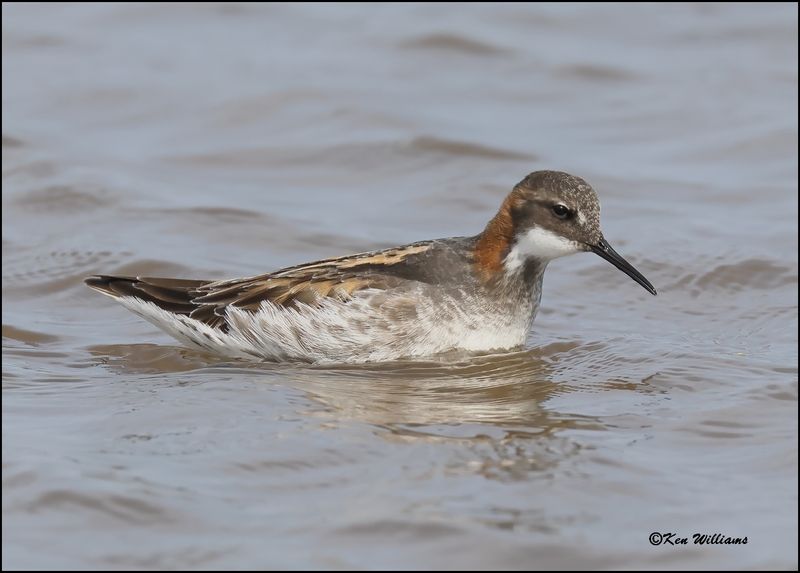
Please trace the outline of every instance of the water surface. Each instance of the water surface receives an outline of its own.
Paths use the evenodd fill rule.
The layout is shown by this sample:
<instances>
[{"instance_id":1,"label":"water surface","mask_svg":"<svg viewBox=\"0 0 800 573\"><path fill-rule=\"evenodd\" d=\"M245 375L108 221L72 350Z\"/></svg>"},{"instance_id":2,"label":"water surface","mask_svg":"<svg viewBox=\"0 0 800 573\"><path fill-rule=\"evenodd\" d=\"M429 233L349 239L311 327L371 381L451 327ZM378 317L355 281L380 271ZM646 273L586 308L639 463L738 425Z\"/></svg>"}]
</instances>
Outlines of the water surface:
<instances>
[{"instance_id":1,"label":"water surface","mask_svg":"<svg viewBox=\"0 0 800 573\"><path fill-rule=\"evenodd\" d=\"M3 568L588 568L797 568L797 6L787 5L435 5L325 6L223 4L192 5L3 5ZM459 361L328 368L231 362L182 348L154 327L83 286L82 278L95 272L209 278L244 276L300 262L436 237L476 234L492 215L508 190L528 172L547 167L586 177L600 193L606 237L658 287L656 299L595 255L582 255L553 262L545 278L543 306L524 352ZM748 536L746 546L652 547L647 538L653 531Z\"/></svg>"}]
</instances>

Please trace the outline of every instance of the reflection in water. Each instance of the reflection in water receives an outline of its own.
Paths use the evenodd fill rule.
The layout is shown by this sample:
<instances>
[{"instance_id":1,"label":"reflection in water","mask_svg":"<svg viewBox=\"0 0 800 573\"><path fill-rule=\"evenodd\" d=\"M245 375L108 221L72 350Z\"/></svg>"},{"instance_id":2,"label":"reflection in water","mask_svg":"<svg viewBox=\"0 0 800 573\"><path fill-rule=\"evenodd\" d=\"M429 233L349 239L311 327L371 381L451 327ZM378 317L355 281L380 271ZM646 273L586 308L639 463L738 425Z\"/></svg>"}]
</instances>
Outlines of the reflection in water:
<instances>
[{"instance_id":1,"label":"reflection in water","mask_svg":"<svg viewBox=\"0 0 800 573\"><path fill-rule=\"evenodd\" d=\"M307 368L294 370L289 378L312 397L348 418L382 426L402 425L411 428L428 425L467 424L496 424L531 427L546 433L559 424L550 419L551 415L541 404L562 388L551 379L552 370L548 348L513 353L478 357L452 364L428 362L399 363L361 367Z\"/></svg>"},{"instance_id":2,"label":"reflection in water","mask_svg":"<svg viewBox=\"0 0 800 573\"><path fill-rule=\"evenodd\" d=\"M215 356L179 347L144 344L91 346L93 360L121 373L194 372L197 376L218 378L222 374L248 380L286 385L300 391L318 406L309 409L304 405L300 414L324 419L323 426L352 422L369 424L377 428L377 434L392 442L425 441L442 445L451 444L466 453L447 468L449 472L479 473L494 479L521 479L531 472L549 469L579 450L577 443L561 435L560 429L606 429L598 418L558 411L544 404L553 397L570 392L575 386L555 380L555 363L563 353L580 349L580 344L563 342L521 352L477 356L457 361L400 362L364 365L314 366L291 364L257 364L241 361L226 361Z\"/></svg>"},{"instance_id":3,"label":"reflection in water","mask_svg":"<svg viewBox=\"0 0 800 573\"><path fill-rule=\"evenodd\" d=\"M221 368L229 373L237 369L251 376L259 372L280 373L282 380L301 390L341 418L387 427L402 426L412 429L432 425L490 424L523 427L532 433L549 433L559 427L568 427L579 422L579 418L555 413L542 408L542 404L554 395L568 391L570 386L553 381L555 355L579 348L578 343L555 343L544 347L518 352L460 358L458 362L434 361L405 361L363 365L311 366L295 364L271 364L234 361L187 348L149 344L95 345L87 348L95 361L121 373L141 373L203 371L208 375Z\"/></svg>"},{"instance_id":4,"label":"reflection in water","mask_svg":"<svg viewBox=\"0 0 800 573\"><path fill-rule=\"evenodd\" d=\"M420 441L436 443L441 447L452 446L453 452L445 470L450 474L478 473L490 479L509 480L527 479L531 472L550 470L579 451L579 445L571 439L562 436L560 430L569 428L602 429L602 423L590 417L560 412L544 405L555 396L569 391L570 387L553 380L552 355L578 344L554 344L543 348L514 353L477 357L453 364L419 363L375 365L363 367L309 368L293 370L287 378L311 398L324 405L332 416L371 424L379 428L378 435L389 441Z\"/></svg>"},{"instance_id":5,"label":"reflection in water","mask_svg":"<svg viewBox=\"0 0 800 573\"><path fill-rule=\"evenodd\" d=\"M143 374L154 373L182 372L197 370L219 363L225 363L222 358L193 349L169 345L145 344L115 344L111 345L95 345L87 347L88 352L93 356L92 363L102 364L119 373Z\"/></svg>"}]
</instances>

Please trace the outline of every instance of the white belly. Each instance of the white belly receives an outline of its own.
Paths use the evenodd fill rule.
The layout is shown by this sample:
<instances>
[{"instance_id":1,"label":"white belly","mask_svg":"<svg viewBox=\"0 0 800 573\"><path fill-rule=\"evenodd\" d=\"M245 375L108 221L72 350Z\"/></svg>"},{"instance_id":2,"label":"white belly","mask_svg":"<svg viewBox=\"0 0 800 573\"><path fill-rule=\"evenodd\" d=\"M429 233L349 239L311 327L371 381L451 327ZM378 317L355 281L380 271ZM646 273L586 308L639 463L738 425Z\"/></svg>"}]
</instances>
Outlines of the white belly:
<instances>
[{"instance_id":1,"label":"white belly","mask_svg":"<svg viewBox=\"0 0 800 573\"><path fill-rule=\"evenodd\" d=\"M502 309L485 301L462 296L442 297L434 301L419 297L366 290L347 302L327 298L320 305L289 308L266 302L254 313L231 307L227 310L228 331L223 331L182 315L173 314L140 299L127 297L119 299L122 304L184 343L227 356L269 360L298 360L323 363L386 361L412 357L423 357L454 350L474 352L510 349L524 344L539 302L538 289L533 297L519 305Z\"/></svg>"}]
</instances>

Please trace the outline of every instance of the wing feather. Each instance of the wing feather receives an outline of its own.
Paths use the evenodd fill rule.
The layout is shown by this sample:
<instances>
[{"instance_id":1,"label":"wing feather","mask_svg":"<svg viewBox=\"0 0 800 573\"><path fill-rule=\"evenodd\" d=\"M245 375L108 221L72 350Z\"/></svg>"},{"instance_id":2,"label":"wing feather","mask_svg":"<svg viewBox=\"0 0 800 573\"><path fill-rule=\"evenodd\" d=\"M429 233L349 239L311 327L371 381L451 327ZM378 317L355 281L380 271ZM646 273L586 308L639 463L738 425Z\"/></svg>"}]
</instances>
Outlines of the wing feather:
<instances>
[{"instance_id":1,"label":"wing feather","mask_svg":"<svg viewBox=\"0 0 800 573\"><path fill-rule=\"evenodd\" d=\"M384 289L408 279L397 276L391 272L401 263L409 262L431 248L430 241L395 248L324 260L282 269L275 272L247 278L213 281L144 277L119 277L104 275L90 277L85 281L90 287L115 297L134 296L153 303L168 311L187 315L212 327L226 329L226 307L231 306L256 312L264 301L291 308L301 304L313 305L330 296L346 301L359 291L367 288Z\"/></svg>"}]
</instances>

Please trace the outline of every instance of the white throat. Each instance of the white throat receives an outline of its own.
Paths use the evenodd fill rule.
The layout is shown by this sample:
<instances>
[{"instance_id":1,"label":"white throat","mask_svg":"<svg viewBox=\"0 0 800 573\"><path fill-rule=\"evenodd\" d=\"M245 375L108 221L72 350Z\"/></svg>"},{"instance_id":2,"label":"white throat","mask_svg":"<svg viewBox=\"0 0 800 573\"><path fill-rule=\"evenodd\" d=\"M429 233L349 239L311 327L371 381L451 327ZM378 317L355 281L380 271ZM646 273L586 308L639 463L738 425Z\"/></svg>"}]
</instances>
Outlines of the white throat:
<instances>
[{"instance_id":1,"label":"white throat","mask_svg":"<svg viewBox=\"0 0 800 573\"><path fill-rule=\"evenodd\" d=\"M533 227L519 237L504 260L505 271L511 272L515 271L524 265L527 260L534 259L545 262L561 257L573 254L581 251L580 245L576 242L539 227Z\"/></svg>"}]
</instances>

